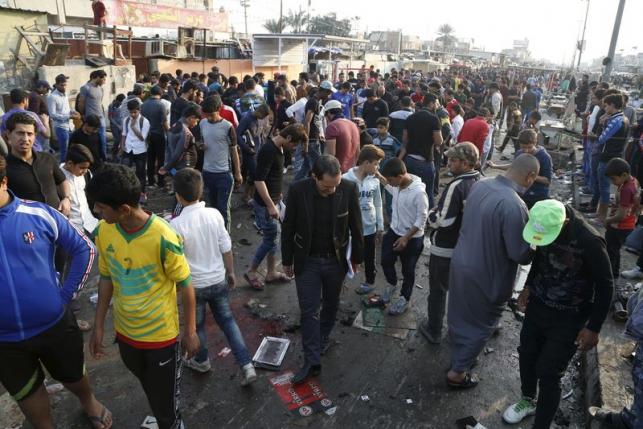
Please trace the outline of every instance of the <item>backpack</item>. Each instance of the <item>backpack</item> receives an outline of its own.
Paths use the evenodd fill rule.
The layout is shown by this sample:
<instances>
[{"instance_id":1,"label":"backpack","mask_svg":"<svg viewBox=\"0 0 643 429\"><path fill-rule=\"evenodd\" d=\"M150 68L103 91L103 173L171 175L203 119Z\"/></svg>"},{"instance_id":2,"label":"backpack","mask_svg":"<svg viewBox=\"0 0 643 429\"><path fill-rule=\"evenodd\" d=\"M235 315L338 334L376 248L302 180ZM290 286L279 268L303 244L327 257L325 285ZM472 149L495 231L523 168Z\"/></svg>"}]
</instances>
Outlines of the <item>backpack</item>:
<instances>
[{"instance_id":1,"label":"backpack","mask_svg":"<svg viewBox=\"0 0 643 429\"><path fill-rule=\"evenodd\" d=\"M128 117L125 121L125 128L124 126L125 136L126 138L129 132L129 125L131 117ZM139 114L139 129L142 130L144 118L143 116Z\"/></svg>"}]
</instances>

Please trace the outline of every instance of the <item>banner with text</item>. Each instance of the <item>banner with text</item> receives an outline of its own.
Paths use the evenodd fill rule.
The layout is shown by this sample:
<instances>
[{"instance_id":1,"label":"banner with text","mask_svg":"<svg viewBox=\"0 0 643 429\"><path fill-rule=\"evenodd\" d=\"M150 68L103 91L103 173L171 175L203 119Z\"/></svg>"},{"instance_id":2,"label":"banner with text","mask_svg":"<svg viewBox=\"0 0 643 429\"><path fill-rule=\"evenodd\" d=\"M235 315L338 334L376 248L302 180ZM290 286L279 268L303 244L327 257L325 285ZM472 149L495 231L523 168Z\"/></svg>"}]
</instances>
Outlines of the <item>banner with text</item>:
<instances>
[{"instance_id":1,"label":"banner with text","mask_svg":"<svg viewBox=\"0 0 643 429\"><path fill-rule=\"evenodd\" d=\"M138 3L134 1L120 0L112 0L106 3L108 12L107 19L107 25L124 25L136 27L143 27L176 29L180 26L204 28L214 32L228 32L228 25L229 17L227 12L217 12L147 4Z\"/></svg>"}]
</instances>

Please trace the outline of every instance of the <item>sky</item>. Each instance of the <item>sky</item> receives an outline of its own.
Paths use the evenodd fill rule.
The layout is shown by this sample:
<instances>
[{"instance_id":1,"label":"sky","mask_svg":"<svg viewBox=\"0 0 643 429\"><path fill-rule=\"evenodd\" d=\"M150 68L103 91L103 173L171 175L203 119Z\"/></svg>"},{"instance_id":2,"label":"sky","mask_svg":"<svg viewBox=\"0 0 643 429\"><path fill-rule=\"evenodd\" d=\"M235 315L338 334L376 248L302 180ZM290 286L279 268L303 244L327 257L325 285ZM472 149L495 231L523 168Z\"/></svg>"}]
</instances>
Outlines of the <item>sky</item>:
<instances>
[{"instance_id":1,"label":"sky","mask_svg":"<svg viewBox=\"0 0 643 429\"><path fill-rule=\"evenodd\" d=\"M402 30L403 34L417 35L423 40L435 39L438 26L448 23L455 29L455 37L473 38L477 47L496 52L512 47L513 39L529 39L529 48L534 59L544 58L558 64L571 63L576 41L580 36L588 0L539 0L532 2L521 0L461 0L457 2L446 0L443 7L436 7L441 2L422 0L406 0L402 3L392 2L365 0L311 0L312 15L323 15L330 12L336 12L339 18L360 18L354 21L359 31L391 30ZM605 57L608 50L619 0L589 0L590 4L586 32L586 49L583 54L583 61ZM641 34L643 11L643 0L626 0L616 52L626 55L643 51L643 42ZM263 24L267 19L278 19L280 0L249 0L251 6L248 10L248 25L250 33L266 33ZM216 0L216 7L223 6L230 14L230 21L236 31L244 32L244 15L239 0ZM307 7L307 0L283 0L284 16L289 11Z\"/></svg>"}]
</instances>

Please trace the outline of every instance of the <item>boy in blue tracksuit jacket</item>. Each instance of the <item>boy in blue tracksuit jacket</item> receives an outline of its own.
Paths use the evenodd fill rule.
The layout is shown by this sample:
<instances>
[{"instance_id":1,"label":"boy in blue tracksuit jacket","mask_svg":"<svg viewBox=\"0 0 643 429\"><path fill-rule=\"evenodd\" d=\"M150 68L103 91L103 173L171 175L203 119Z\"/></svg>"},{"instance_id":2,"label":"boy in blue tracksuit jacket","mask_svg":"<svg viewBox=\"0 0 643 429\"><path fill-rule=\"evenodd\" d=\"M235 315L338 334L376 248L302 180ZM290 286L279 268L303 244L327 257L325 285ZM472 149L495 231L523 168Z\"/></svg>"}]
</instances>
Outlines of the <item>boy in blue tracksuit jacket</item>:
<instances>
[{"instance_id":1,"label":"boy in blue tracksuit jacket","mask_svg":"<svg viewBox=\"0 0 643 429\"><path fill-rule=\"evenodd\" d=\"M359 200L362 217L364 244L365 281L355 290L359 294L368 294L374 289L375 273L375 246L381 242L384 230L380 184L378 168L380 162L385 156L383 150L373 145L365 145L358 154L357 167L352 168L341 177L358 184Z\"/></svg>"},{"instance_id":2,"label":"boy in blue tracksuit jacket","mask_svg":"<svg viewBox=\"0 0 643 429\"><path fill-rule=\"evenodd\" d=\"M8 179L6 175L6 161L0 157L0 309L0 382L18 403L29 421L36 427L54 427L50 414L41 412L44 407L49 406L47 393L44 387L44 366L53 378L61 382L78 397L90 419L103 429L111 427L111 413L93 396L84 367L83 338L75 318L68 306L73 296L85 283L89 275L96 253L94 245L60 213L46 204L19 199L8 190ZM71 266L64 282L60 280L54 266L55 247L60 247L72 258ZM16 128L25 128L9 136L10 140L20 133L29 134L31 124L15 124Z\"/></svg>"}]
</instances>

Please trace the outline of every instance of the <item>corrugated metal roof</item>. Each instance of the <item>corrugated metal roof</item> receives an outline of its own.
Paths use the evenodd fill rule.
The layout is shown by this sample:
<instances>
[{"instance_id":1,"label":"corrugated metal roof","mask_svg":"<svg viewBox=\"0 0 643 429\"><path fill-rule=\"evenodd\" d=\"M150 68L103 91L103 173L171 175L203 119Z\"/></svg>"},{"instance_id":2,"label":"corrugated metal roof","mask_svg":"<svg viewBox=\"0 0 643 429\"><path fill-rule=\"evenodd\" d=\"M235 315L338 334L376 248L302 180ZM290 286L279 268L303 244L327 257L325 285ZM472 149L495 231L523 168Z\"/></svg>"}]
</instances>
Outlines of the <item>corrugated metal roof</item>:
<instances>
[{"instance_id":1,"label":"corrugated metal roof","mask_svg":"<svg viewBox=\"0 0 643 429\"><path fill-rule=\"evenodd\" d=\"M25 12L37 14L47 14L47 12L45 11L36 10L30 9L26 9L18 8L3 6L0 5L0 11L2 10L6 10L18 12Z\"/></svg>"}]
</instances>

